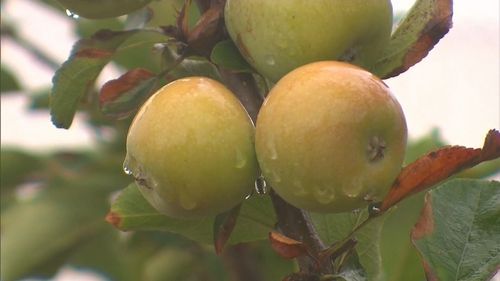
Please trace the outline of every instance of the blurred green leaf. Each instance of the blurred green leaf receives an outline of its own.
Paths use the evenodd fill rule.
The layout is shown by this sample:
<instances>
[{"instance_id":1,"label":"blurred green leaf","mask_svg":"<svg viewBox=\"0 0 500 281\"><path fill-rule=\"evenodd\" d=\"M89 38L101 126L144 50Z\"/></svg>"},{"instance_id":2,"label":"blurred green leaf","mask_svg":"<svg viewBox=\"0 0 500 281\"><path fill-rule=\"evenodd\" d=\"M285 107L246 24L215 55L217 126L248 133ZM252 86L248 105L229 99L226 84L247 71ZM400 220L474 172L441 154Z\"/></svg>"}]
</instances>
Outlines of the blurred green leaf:
<instances>
[{"instance_id":1,"label":"blurred green leaf","mask_svg":"<svg viewBox=\"0 0 500 281\"><path fill-rule=\"evenodd\" d=\"M76 23L75 27L77 35L81 38L88 38L100 30L106 29L115 31L119 31L124 28L124 24L121 20L117 18L97 19L92 19L80 18L74 22Z\"/></svg>"},{"instance_id":2,"label":"blurred green leaf","mask_svg":"<svg viewBox=\"0 0 500 281\"><path fill-rule=\"evenodd\" d=\"M486 280L497 270L500 263L500 182L490 182L475 180L454 180L446 183L429 192L426 198L425 205L420 218L412 232L412 241L419 251L426 266L426 277L435 280L450 280L465 281Z\"/></svg>"},{"instance_id":3,"label":"blurred green leaf","mask_svg":"<svg viewBox=\"0 0 500 281\"><path fill-rule=\"evenodd\" d=\"M241 55L239 51L231 39L219 42L213 49L210 58L212 62L221 67L237 72L252 72L252 68L250 66Z\"/></svg>"},{"instance_id":4,"label":"blurred green leaf","mask_svg":"<svg viewBox=\"0 0 500 281\"><path fill-rule=\"evenodd\" d=\"M425 280L423 269L419 259L418 253L411 243L410 236L410 232L418 218L423 204L423 198L424 194L420 193L401 202L384 215L386 217L382 232L380 246L381 248L382 260L386 281L398 281L402 280L409 281L420 281Z\"/></svg>"},{"instance_id":5,"label":"blurred green leaf","mask_svg":"<svg viewBox=\"0 0 500 281\"><path fill-rule=\"evenodd\" d=\"M392 35L388 45L375 65L372 70L378 77L387 78L396 76L404 72L424 58L428 53L450 29L452 24L451 20L453 12L452 7L452 0L417 0Z\"/></svg>"},{"instance_id":6,"label":"blurred green leaf","mask_svg":"<svg viewBox=\"0 0 500 281\"><path fill-rule=\"evenodd\" d=\"M52 121L57 128L68 128L71 124L78 105L80 101L94 84L95 80L103 68L112 58L117 49L129 38L139 32L152 32L148 31L133 30L120 32L115 32L107 30L101 30L88 39L80 39L74 46L69 58L55 74L53 81L53 85L51 97L51 111Z\"/></svg>"},{"instance_id":7,"label":"blurred green leaf","mask_svg":"<svg viewBox=\"0 0 500 281\"><path fill-rule=\"evenodd\" d=\"M208 217L200 219L176 219L168 217L157 212L144 198L134 183L125 188L118 198L112 205L111 210L107 217L108 221L120 229L125 231L132 230L160 230L180 234L188 238L202 243L209 244L213 243L213 225L215 217ZM270 199L266 197L255 197L245 201L240 212L236 226L230 238L229 243L232 244L267 239L268 233L274 226L276 220Z\"/></svg>"},{"instance_id":8,"label":"blurred green leaf","mask_svg":"<svg viewBox=\"0 0 500 281\"><path fill-rule=\"evenodd\" d=\"M355 248L358 256L359 262L364 268L369 280L374 281L382 279L382 266L380 248L380 244L381 232L384 220L384 216L375 219L365 226L356 232L355 237L358 242ZM324 242L330 245L346 238L355 227L368 217L368 211L365 209L348 213L328 214L311 213L311 217L316 228L320 236Z\"/></svg>"},{"instance_id":9,"label":"blurred green leaf","mask_svg":"<svg viewBox=\"0 0 500 281\"><path fill-rule=\"evenodd\" d=\"M1 69L1 76L0 74L1 81L0 79L1 93L3 94L8 92L17 91L21 90L22 89L20 84L16 76L12 73L5 67L2 64Z\"/></svg>"},{"instance_id":10,"label":"blurred green leaf","mask_svg":"<svg viewBox=\"0 0 500 281\"><path fill-rule=\"evenodd\" d=\"M35 92L29 95L30 100L29 109L32 110L48 110L50 107L50 89L46 88L48 89L43 89Z\"/></svg>"},{"instance_id":11,"label":"blurred green leaf","mask_svg":"<svg viewBox=\"0 0 500 281\"><path fill-rule=\"evenodd\" d=\"M27 180L29 176L43 165L43 161L42 157L19 149L7 148L2 148L0 155L0 183L3 198L4 192Z\"/></svg>"},{"instance_id":12,"label":"blurred green leaf","mask_svg":"<svg viewBox=\"0 0 500 281\"><path fill-rule=\"evenodd\" d=\"M407 149L404 163L407 164L411 163L427 153L434 150L446 145L441 136L439 130L435 128L426 135L418 139L409 141Z\"/></svg>"},{"instance_id":13,"label":"blurred green leaf","mask_svg":"<svg viewBox=\"0 0 500 281\"><path fill-rule=\"evenodd\" d=\"M150 3L147 7L151 12L152 14L151 20L147 24L147 26L154 27L158 26L162 26L175 25L176 23L176 19L178 12L182 7L184 0L158 0Z\"/></svg>"},{"instance_id":14,"label":"blurred green leaf","mask_svg":"<svg viewBox=\"0 0 500 281\"><path fill-rule=\"evenodd\" d=\"M62 187L50 187L42 191L32 199L12 207L2 214L1 257L2 255L1 272L2 280L7 281L14 280L37 273L37 269L44 268L51 263L54 267L54 260L61 264L69 254L83 242L97 235L106 225L103 220L108 204L109 187L98 179L93 180Z\"/></svg>"}]
</instances>

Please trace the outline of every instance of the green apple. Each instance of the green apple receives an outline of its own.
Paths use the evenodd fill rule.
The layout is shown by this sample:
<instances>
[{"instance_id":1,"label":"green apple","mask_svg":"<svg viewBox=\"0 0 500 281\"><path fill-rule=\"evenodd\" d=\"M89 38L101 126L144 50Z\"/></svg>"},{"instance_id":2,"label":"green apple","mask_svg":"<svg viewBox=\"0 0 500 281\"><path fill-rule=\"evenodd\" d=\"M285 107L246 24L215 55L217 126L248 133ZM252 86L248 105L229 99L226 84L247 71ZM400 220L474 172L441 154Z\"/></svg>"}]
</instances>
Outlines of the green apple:
<instances>
[{"instance_id":1,"label":"green apple","mask_svg":"<svg viewBox=\"0 0 500 281\"><path fill-rule=\"evenodd\" d=\"M227 0L225 8L225 20L228 32L242 54L253 67L259 72L270 79L276 81L291 70L308 63L321 60L338 60L347 61L364 67L368 69L379 57L390 37L392 26L392 6L390 0L316 0L312 1L300 0Z\"/></svg>"},{"instance_id":2,"label":"green apple","mask_svg":"<svg viewBox=\"0 0 500 281\"><path fill-rule=\"evenodd\" d=\"M64 7L73 13L86 18L93 19L100 19L121 16L129 13L139 9L147 5L147 4L153 0L58 0Z\"/></svg>"},{"instance_id":3,"label":"green apple","mask_svg":"<svg viewBox=\"0 0 500 281\"><path fill-rule=\"evenodd\" d=\"M175 218L187 218L213 215L226 211L242 202L247 195L251 193L258 173L258 167L254 146L254 126L246 111L235 96L219 82L207 78L191 77L177 80L163 87L144 104L133 120L127 136L127 154L124 165L125 171L133 175L143 195L158 211Z\"/></svg>"},{"instance_id":4,"label":"green apple","mask_svg":"<svg viewBox=\"0 0 500 281\"><path fill-rule=\"evenodd\" d=\"M404 115L400 105L383 82L369 72L347 63L332 61L321 61L302 66L283 77L270 92L259 113L256 126L256 154L265 179L279 195L292 205L306 210L318 212L341 212L356 209L383 198L400 171L404 157L407 137L407 129Z\"/></svg>"}]
</instances>

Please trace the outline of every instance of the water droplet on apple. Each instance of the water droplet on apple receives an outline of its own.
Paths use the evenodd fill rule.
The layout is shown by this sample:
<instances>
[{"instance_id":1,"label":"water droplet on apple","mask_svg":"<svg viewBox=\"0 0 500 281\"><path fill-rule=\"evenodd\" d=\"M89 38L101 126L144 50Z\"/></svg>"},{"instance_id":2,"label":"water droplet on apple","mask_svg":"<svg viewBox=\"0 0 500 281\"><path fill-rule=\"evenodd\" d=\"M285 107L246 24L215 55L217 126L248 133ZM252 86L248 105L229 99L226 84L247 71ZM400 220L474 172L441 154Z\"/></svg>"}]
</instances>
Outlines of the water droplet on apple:
<instances>
[{"instance_id":1,"label":"water droplet on apple","mask_svg":"<svg viewBox=\"0 0 500 281\"><path fill-rule=\"evenodd\" d=\"M314 192L314 196L319 203L324 204L328 204L332 202L335 198L335 193L333 189L326 186L315 186L317 187L313 188Z\"/></svg>"},{"instance_id":2,"label":"water droplet on apple","mask_svg":"<svg viewBox=\"0 0 500 281\"><path fill-rule=\"evenodd\" d=\"M237 169L241 169L241 168L245 167L245 166L247 162L246 158L240 150L236 150L236 162L235 166Z\"/></svg>"},{"instance_id":3,"label":"water droplet on apple","mask_svg":"<svg viewBox=\"0 0 500 281\"><path fill-rule=\"evenodd\" d=\"M79 19L80 16L77 14L73 12L68 9L65 10L67 11L65 11L68 17L72 18L73 19Z\"/></svg>"},{"instance_id":4,"label":"water droplet on apple","mask_svg":"<svg viewBox=\"0 0 500 281\"><path fill-rule=\"evenodd\" d=\"M267 64L271 66L274 66L276 62L275 61L274 57L271 55L266 55L265 58L266 65Z\"/></svg>"},{"instance_id":5,"label":"water droplet on apple","mask_svg":"<svg viewBox=\"0 0 500 281\"><path fill-rule=\"evenodd\" d=\"M129 167L128 165L128 161L126 160L123 165L123 170L125 174L130 176L131 174L132 176L132 171Z\"/></svg>"},{"instance_id":6,"label":"water droplet on apple","mask_svg":"<svg viewBox=\"0 0 500 281\"><path fill-rule=\"evenodd\" d=\"M179 200L181 207L185 209L186 210L193 210L195 207L196 209L197 204L196 200L189 195L188 192L180 192L179 195Z\"/></svg>"},{"instance_id":7,"label":"water droplet on apple","mask_svg":"<svg viewBox=\"0 0 500 281\"><path fill-rule=\"evenodd\" d=\"M256 179L255 184L255 190L257 193L258 194L263 195L267 193L267 184L263 176L260 176Z\"/></svg>"},{"instance_id":8,"label":"water droplet on apple","mask_svg":"<svg viewBox=\"0 0 500 281\"><path fill-rule=\"evenodd\" d=\"M342 189L347 197L353 198L358 197L363 189L363 186L360 180L355 180L350 183L346 183L343 187Z\"/></svg>"}]
</instances>

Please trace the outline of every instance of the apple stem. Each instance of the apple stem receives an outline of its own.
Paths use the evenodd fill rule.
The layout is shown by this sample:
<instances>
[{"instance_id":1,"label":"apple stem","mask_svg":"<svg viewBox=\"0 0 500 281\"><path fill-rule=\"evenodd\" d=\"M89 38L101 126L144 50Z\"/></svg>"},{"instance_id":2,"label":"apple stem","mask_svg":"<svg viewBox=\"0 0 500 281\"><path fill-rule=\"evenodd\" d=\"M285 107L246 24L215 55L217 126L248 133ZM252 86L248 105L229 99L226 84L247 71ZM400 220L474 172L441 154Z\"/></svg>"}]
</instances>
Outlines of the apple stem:
<instances>
[{"instance_id":1,"label":"apple stem","mask_svg":"<svg viewBox=\"0 0 500 281\"><path fill-rule=\"evenodd\" d=\"M325 245L319 236L309 216L306 212L291 205L284 201L281 197L270 189L269 195L271 198L277 217L279 230L285 235L296 240L303 242L312 253L315 256L325 249ZM249 114L255 124L257 115L263 102L263 99L259 92L255 79L251 74L245 73L235 73L223 69L219 69L222 78L228 87L234 92ZM318 262L309 256L298 257L298 264L302 273L318 273ZM319 271L326 274L333 271L331 264L325 263Z\"/></svg>"}]
</instances>

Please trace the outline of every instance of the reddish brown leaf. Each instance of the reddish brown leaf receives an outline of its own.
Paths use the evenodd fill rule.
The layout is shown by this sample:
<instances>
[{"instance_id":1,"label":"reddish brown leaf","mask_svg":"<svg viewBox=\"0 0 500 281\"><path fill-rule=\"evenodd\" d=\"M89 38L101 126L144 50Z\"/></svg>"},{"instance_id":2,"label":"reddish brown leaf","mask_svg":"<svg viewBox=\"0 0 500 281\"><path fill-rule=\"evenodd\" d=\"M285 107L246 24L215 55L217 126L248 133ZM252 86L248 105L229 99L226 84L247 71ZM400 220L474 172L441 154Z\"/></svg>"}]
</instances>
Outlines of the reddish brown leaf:
<instances>
[{"instance_id":1,"label":"reddish brown leaf","mask_svg":"<svg viewBox=\"0 0 500 281\"><path fill-rule=\"evenodd\" d=\"M432 211L432 204L431 200L432 200L430 196L426 196L424 206L421 212L420 217L413 229L411 233L412 240L418 240L425 236L432 234L434 230L434 221Z\"/></svg>"},{"instance_id":2,"label":"reddish brown leaf","mask_svg":"<svg viewBox=\"0 0 500 281\"><path fill-rule=\"evenodd\" d=\"M227 212L217 215L214 222L214 245L217 256L221 254L236 224L240 209L241 209L241 204Z\"/></svg>"},{"instance_id":3,"label":"reddish brown leaf","mask_svg":"<svg viewBox=\"0 0 500 281\"><path fill-rule=\"evenodd\" d=\"M490 130L486 138L482 149L476 149L457 146L453 146L445 147L430 153L420 158L403 169L393 184L391 189L384 199L379 210L382 212L388 209L405 198L411 195L424 190L467 168L472 167L484 161L495 159L500 157L500 133L495 130Z\"/></svg>"},{"instance_id":4,"label":"reddish brown leaf","mask_svg":"<svg viewBox=\"0 0 500 281\"><path fill-rule=\"evenodd\" d=\"M87 49L84 49L79 51L75 53L75 57L84 58L93 58L98 59L105 58L109 57L113 55L113 52L106 50L100 49L91 48Z\"/></svg>"},{"instance_id":5,"label":"reddish brown leaf","mask_svg":"<svg viewBox=\"0 0 500 281\"><path fill-rule=\"evenodd\" d=\"M292 239L277 232L269 232L269 239L271 243L271 247L283 258L291 259L309 254L305 246L302 242Z\"/></svg>"},{"instance_id":6,"label":"reddish brown leaf","mask_svg":"<svg viewBox=\"0 0 500 281\"><path fill-rule=\"evenodd\" d=\"M442 0L440 1L436 1L436 6L432 20L428 23L417 41L405 57L402 69L398 69L399 73L390 74L390 78L397 75L419 62L428 55L428 54L439 41L442 38L446 35L451 28L452 24L452 18L453 12L451 0Z\"/></svg>"},{"instance_id":7,"label":"reddish brown leaf","mask_svg":"<svg viewBox=\"0 0 500 281\"><path fill-rule=\"evenodd\" d=\"M113 212L109 212L106 216L105 218L106 222L107 222L112 225L119 229L120 227L121 222L121 218L117 213Z\"/></svg>"},{"instance_id":8,"label":"reddish brown leaf","mask_svg":"<svg viewBox=\"0 0 500 281\"><path fill-rule=\"evenodd\" d=\"M143 81L155 76L155 74L146 69L139 68L128 71L117 79L111 80L104 84L101 90L99 98L100 104L101 106L106 103L116 100L121 94L128 91L136 86Z\"/></svg>"},{"instance_id":9,"label":"reddish brown leaf","mask_svg":"<svg viewBox=\"0 0 500 281\"><path fill-rule=\"evenodd\" d=\"M187 42L190 49L197 55L202 55L208 57L216 43L222 39L223 33L223 23L224 25L223 16L223 5L215 5L209 9L202 15L194 28L189 33L187 37Z\"/></svg>"}]
</instances>

